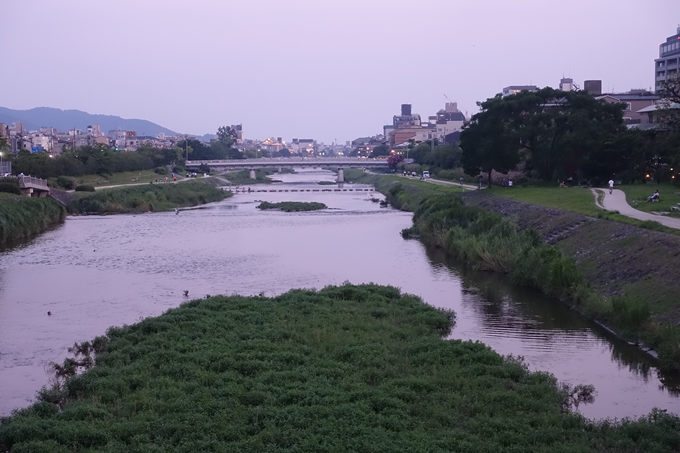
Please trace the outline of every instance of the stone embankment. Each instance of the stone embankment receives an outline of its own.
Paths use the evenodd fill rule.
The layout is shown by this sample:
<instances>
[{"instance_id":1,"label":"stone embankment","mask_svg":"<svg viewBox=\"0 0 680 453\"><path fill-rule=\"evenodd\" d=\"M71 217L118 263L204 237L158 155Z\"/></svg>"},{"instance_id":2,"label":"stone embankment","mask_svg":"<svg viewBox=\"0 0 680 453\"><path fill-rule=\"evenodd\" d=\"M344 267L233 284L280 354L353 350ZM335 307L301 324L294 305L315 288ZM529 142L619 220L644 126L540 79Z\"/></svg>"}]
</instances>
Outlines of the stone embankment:
<instances>
[{"instance_id":1,"label":"stone embankment","mask_svg":"<svg viewBox=\"0 0 680 453\"><path fill-rule=\"evenodd\" d=\"M522 229L534 229L547 242L556 246L575 261L584 279L599 292L608 296L625 295L647 301L650 305L658 320L680 324L680 307L676 296L680 291L680 237L616 222L584 216L577 213L544 207L491 195L482 191L460 194L467 204L512 217Z\"/></svg>"}]
</instances>

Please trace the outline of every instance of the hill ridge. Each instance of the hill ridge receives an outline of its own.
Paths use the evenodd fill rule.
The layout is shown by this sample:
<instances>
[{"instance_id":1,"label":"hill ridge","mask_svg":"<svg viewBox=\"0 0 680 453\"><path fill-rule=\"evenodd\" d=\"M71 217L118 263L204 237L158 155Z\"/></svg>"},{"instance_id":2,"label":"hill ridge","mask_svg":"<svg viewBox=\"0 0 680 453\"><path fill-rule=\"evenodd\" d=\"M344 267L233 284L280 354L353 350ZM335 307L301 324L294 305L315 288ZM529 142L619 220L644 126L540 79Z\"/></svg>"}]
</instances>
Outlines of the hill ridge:
<instances>
[{"instance_id":1,"label":"hill ridge","mask_svg":"<svg viewBox=\"0 0 680 453\"><path fill-rule=\"evenodd\" d=\"M22 121L25 130L37 130L41 127L53 127L61 132L65 132L73 128L86 129L88 125L99 125L104 134L111 130L119 129L134 131L141 135L157 136L160 132L169 135L179 135L178 133L148 120L133 118L129 119L114 115L100 114L93 114L75 109L62 109L51 107L37 107L25 110L16 110L0 106L0 123L12 124L17 121Z\"/></svg>"}]
</instances>

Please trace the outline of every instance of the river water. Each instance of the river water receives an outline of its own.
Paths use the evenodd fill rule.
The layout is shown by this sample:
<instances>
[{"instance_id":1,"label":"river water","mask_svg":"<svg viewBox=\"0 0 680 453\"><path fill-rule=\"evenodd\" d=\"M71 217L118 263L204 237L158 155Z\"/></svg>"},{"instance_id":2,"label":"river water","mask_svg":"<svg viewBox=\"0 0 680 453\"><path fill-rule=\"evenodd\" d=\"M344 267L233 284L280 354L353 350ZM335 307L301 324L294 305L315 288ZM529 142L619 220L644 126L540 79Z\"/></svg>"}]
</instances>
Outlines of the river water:
<instances>
[{"instance_id":1,"label":"river water","mask_svg":"<svg viewBox=\"0 0 680 453\"><path fill-rule=\"evenodd\" d=\"M450 337L481 341L500 353L522 356L532 370L550 371L560 380L572 384L594 384L598 393L594 403L578 409L589 418L640 416L657 407L680 413L679 392L667 389L658 377L654 361L635 348L610 336L556 302L531 291L510 286L501 276L468 271L415 240L402 240L399 231L411 225L411 214L381 207L369 201L366 191L239 193L225 201L181 212L68 218L65 224L43 234L33 240L0 253L0 416L32 403L36 391L48 381L45 364L67 357L67 346L102 335L109 326L135 323L146 316L155 316L185 301L184 289L192 299L210 294L276 295L292 288L316 288L345 282L390 284L417 295L430 304L455 310L458 319ZM332 173L319 170L303 170L296 174L275 176L284 183L252 188L274 190L334 188L318 185L313 181L334 179ZM305 213L261 212L255 208L259 201L322 201L331 209Z\"/></svg>"}]
</instances>

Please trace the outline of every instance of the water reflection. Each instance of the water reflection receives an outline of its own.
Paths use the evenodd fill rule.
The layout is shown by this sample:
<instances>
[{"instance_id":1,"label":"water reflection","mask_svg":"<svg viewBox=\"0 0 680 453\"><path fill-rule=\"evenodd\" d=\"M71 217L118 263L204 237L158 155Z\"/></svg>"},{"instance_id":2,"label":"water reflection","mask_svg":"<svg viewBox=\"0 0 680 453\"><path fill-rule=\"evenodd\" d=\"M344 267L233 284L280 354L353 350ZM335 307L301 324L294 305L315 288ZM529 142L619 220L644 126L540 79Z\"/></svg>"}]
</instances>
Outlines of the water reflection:
<instances>
[{"instance_id":1,"label":"water reflection","mask_svg":"<svg viewBox=\"0 0 680 453\"><path fill-rule=\"evenodd\" d=\"M594 341L609 350L611 359L621 369L638 375L646 384L651 381L660 382L659 389L675 397L680 396L680 376L676 373L662 373L657 369L658 361L635 346L619 339L595 323L588 321L556 300L545 297L537 291L511 285L507 279L501 275L484 272L476 272L466 268L436 247L425 247L427 256L433 267L443 266L454 271L462 280L463 305L479 314L481 333L486 336L505 338L512 336L520 336L531 343L530 347L536 350L553 351L559 345L566 341L573 345L577 351L579 347L587 348Z\"/></svg>"}]
</instances>

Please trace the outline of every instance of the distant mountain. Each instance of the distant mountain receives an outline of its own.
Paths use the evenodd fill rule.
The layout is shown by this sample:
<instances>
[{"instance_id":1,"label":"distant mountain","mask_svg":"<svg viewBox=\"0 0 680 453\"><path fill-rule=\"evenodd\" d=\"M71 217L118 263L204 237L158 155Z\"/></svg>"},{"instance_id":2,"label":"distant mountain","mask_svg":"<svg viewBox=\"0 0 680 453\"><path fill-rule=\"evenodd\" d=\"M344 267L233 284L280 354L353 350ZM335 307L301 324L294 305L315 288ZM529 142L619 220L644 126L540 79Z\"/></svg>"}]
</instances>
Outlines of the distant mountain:
<instances>
[{"instance_id":1,"label":"distant mountain","mask_svg":"<svg viewBox=\"0 0 680 453\"><path fill-rule=\"evenodd\" d=\"M77 110L63 110L55 108L41 107L25 110L16 110L0 107L0 123L11 124L17 121L21 121L25 130L37 130L41 127L53 127L62 133L74 128L85 130L88 125L99 125L101 130L105 135L110 130L120 129L131 131L136 131L138 135L155 136L162 132L168 135L178 135L177 133L150 121L138 119L125 119L114 115L91 114Z\"/></svg>"}]
</instances>

